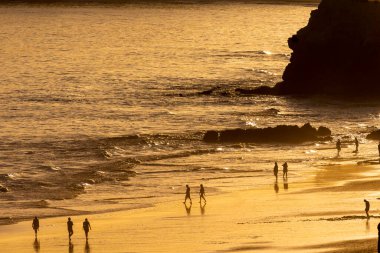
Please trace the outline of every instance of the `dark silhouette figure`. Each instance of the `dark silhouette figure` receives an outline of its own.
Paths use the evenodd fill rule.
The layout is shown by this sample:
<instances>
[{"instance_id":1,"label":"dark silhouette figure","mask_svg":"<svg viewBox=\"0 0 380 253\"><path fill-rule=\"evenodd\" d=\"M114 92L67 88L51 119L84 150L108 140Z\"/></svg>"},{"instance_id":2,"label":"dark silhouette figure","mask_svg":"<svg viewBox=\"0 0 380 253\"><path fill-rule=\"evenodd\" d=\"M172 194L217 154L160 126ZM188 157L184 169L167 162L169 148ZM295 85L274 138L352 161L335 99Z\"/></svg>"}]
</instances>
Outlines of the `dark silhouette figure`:
<instances>
[{"instance_id":1,"label":"dark silhouette figure","mask_svg":"<svg viewBox=\"0 0 380 253\"><path fill-rule=\"evenodd\" d=\"M71 240L71 236L73 235L73 222L72 222L70 217L69 216L67 223L67 227L69 235L69 240Z\"/></svg>"},{"instance_id":2,"label":"dark silhouette figure","mask_svg":"<svg viewBox=\"0 0 380 253\"><path fill-rule=\"evenodd\" d=\"M83 223L83 228L85 232L86 240L87 242L88 238L88 233L90 229L91 231L91 226L87 218L85 218L85 221Z\"/></svg>"},{"instance_id":3,"label":"dark silhouette figure","mask_svg":"<svg viewBox=\"0 0 380 253\"><path fill-rule=\"evenodd\" d=\"M288 181L286 177L284 180L284 190L288 190Z\"/></svg>"},{"instance_id":4,"label":"dark silhouette figure","mask_svg":"<svg viewBox=\"0 0 380 253\"><path fill-rule=\"evenodd\" d=\"M190 205L188 207L187 205L184 201L184 205L188 216L190 216L191 212L192 203L190 201Z\"/></svg>"},{"instance_id":5,"label":"dark silhouette figure","mask_svg":"<svg viewBox=\"0 0 380 253\"><path fill-rule=\"evenodd\" d=\"M355 138L355 142L354 140L355 144L355 151L357 154L359 146L359 142L356 136Z\"/></svg>"},{"instance_id":6,"label":"dark silhouette figure","mask_svg":"<svg viewBox=\"0 0 380 253\"><path fill-rule=\"evenodd\" d=\"M338 153L337 154L338 157L340 155L341 147L341 142L339 138L336 143L336 148Z\"/></svg>"},{"instance_id":7,"label":"dark silhouette figure","mask_svg":"<svg viewBox=\"0 0 380 253\"><path fill-rule=\"evenodd\" d=\"M69 251L68 252L70 253L74 253L74 245L70 240L69 243Z\"/></svg>"},{"instance_id":8,"label":"dark silhouette figure","mask_svg":"<svg viewBox=\"0 0 380 253\"><path fill-rule=\"evenodd\" d=\"M32 223L32 227L35 232L35 238L37 238L37 233L39 229L39 219L35 216Z\"/></svg>"},{"instance_id":9,"label":"dark silhouette figure","mask_svg":"<svg viewBox=\"0 0 380 253\"><path fill-rule=\"evenodd\" d=\"M283 168L283 178L287 177L285 178L287 178L288 169L288 165L286 161L282 166Z\"/></svg>"},{"instance_id":10,"label":"dark silhouette figure","mask_svg":"<svg viewBox=\"0 0 380 253\"><path fill-rule=\"evenodd\" d=\"M203 206L201 202L200 205L201 215L205 215L205 210L206 202L204 202Z\"/></svg>"},{"instance_id":11,"label":"dark silhouette figure","mask_svg":"<svg viewBox=\"0 0 380 253\"><path fill-rule=\"evenodd\" d=\"M274 185L274 189L277 194L279 191L279 187L277 181L277 179Z\"/></svg>"},{"instance_id":12,"label":"dark silhouette figure","mask_svg":"<svg viewBox=\"0 0 380 253\"><path fill-rule=\"evenodd\" d=\"M365 210L367 218L367 219L371 218L369 217L369 213L368 213L370 209L370 205L369 200L368 202L365 198L364 200L365 204Z\"/></svg>"},{"instance_id":13,"label":"dark silhouette figure","mask_svg":"<svg viewBox=\"0 0 380 253\"><path fill-rule=\"evenodd\" d=\"M380 253L380 222L377 227L378 231L378 253Z\"/></svg>"},{"instance_id":14,"label":"dark silhouette figure","mask_svg":"<svg viewBox=\"0 0 380 253\"><path fill-rule=\"evenodd\" d=\"M276 176L276 182L278 178L278 165L276 161L274 167L273 171L275 178Z\"/></svg>"},{"instance_id":15,"label":"dark silhouette figure","mask_svg":"<svg viewBox=\"0 0 380 253\"><path fill-rule=\"evenodd\" d=\"M189 199L191 204L192 202L190 195L190 188L187 184L186 186L185 201L182 203L186 204L187 199Z\"/></svg>"},{"instance_id":16,"label":"dark silhouette figure","mask_svg":"<svg viewBox=\"0 0 380 253\"><path fill-rule=\"evenodd\" d=\"M88 241L87 239L85 246L85 253L90 253L91 251L90 246L88 242Z\"/></svg>"},{"instance_id":17,"label":"dark silhouette figure","mask_svg":"<svg viewBox=\"0 0 380 253\"><path fill-rule=\"evenodd\" d=\"M40 241L36 238L38 237L36 237L33 244L33 247L36 253L39 253L40 251Z\"/></svg>"},{"instance_id":18,"label":"dark silhouette figure","mask_svg":"<svg viewBox=\"0 0 380 253\"><path fill-rule=\"evenodd\" d=\"M200 204L202 199L203 199L205 203L207 202L205 198L205 190L203 186L203 184L201 184L200 187L200 193L199 191L200 201L199 200Z\"/></svg>"},{"instance_id":19,"label":"dark silhouette figure","mask_svg":"<svg viewBox=\"0 0 380 253\"><path fill-rule=\"evenodd\" d=\"M380 158L380 141L378 145L378 150L379 156Z\"/></svg>"}]
</instances>

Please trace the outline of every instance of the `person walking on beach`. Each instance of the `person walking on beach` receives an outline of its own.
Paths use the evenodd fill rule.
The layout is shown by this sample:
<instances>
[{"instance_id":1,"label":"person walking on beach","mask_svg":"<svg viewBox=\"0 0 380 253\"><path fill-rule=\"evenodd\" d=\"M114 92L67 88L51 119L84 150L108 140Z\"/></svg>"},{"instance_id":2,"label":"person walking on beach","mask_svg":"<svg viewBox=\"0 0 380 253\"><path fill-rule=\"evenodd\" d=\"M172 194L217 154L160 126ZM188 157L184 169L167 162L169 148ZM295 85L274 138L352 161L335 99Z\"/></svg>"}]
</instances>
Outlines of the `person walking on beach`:
<instances>
[{"instance_id":1,"label":"person walking on beach","mask_svg":"<svg viewBox=\"0 0 380 253\"><path fill-rule=\"evenodd\" d=\"M369 200L368 202L365 198L364 200L365 204L365 210L367 218L367 219L371 218L369 217L369 213L368 213L370 209L370 205Z\"/></svg>"},{"instance_id":2,"label":"person walking on beach","mask_svg":"<svg viewBox=\"0 0 380 253\"><path fill-rule=\"evenodd\" d=\"M273 171L275 178L276 176L276 182L278 178L278 165L276 161L274 167Z\"/></svg>"},{"instance_id":3,"label":"person walking on beach","mask_svg":"<svg viewBox=\"0 0 380 253\"><path fill-rule=\"evenodd\" d=\"M355 138L355 142L354 140L355 144L355 152L357 153L358 152L359 142L356 136Z\"/></svg>"},{"instance_id":4,"label":"person walking on beach","mask_svg":"<svg viewBox=\"0 0 380 253\"><path fill-rule=\"evenodd\" d=\"M35 238L37 238L37 233L39 229L39 219L35 216L32 223L32 227L35 232Z\"/></svg>"},{"instance_id":5,"label":"person walking on beach","mask_svg":"<svg viewBox=\"0 0 380 253\"><path fill-rule=\"evenodd\" d=\"M70 217L69 216L67 223L67 227L69 235L69 239L71 242L71 237L73 234L73 222L72 222Z\"/></svg>"},{"instance_id":6,"label":"person walking on beach","mask_svg":"<svg viewBox=\"0 0 380 253\"><path fill-rule=\"evenodd\" d=\"M200 192L199 193L200 199L199 203L201 203L201 199L203 199L205 203L207 202L205 198L205 190L202 183L201 185L200 183Z\"/></svg>"},{"instance_id":7,"label":"person walking on beach","mask_svg":"<svg viewBox=\"0 0 380 253\"><path fill-rule=\"evenodd\" d=\"M380 253L380 222L377 227L378 231L378 253Z\"/></svg>"},{"instance_id":8,"label":"person walking on beach","mask_svg":"<svg viewBox=\"0 0 380 253\"><path fill-rule=\"evenodd\" d=\"M338 154L337 155L339 156L341 149L341 142L339 138L336 143L336 147Z\"/></svg>"},{"instance_id":9,"label":"person walking on beach","mask_svg":"<svg viewBox=\"0 0 380 253\"><path fill-rule=\"evenodd\" d=\"M186 186L185 201L183 203L185 204L188 198L190 201L191 204L192 202L190 195L190 188L187 184Z\"/></svg>"},{"instance_id":10,"label":"person walking on beach","mask_svg":"<svg viewBox=\"0 0 380 253\"><path fill-rule=\"evenodd\" d=\"M87 218L85 218L85 221L83 223L83 228L85 232L86 240L87 242L88 238L88 233L90 229L91 231L91 226Z\"/></svg>"},{"instance_id":11,"label":"person walking on beach","mask_svg":"<svg viewBox=\"0 0 380 253\"><path fill-rule=\"evenodd\" d=\"M285 178L287 178L288 169L288 165L286 161L282 166L283 168L283 178L287 177Z\"/></svg>"}]
</instances>

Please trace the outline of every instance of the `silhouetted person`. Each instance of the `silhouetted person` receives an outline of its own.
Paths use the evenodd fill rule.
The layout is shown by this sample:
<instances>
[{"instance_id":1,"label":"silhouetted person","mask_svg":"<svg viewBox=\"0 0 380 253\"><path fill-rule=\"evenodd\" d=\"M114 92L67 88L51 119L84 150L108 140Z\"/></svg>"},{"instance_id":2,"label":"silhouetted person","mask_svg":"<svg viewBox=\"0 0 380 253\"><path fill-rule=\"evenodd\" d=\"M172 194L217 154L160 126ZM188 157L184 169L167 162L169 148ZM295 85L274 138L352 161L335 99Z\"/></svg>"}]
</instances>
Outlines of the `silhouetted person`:
<instances>
[{"instance_id":1,"label":"silhouetted person","mask_svg":"<svg viewBox=\"0 0 380 253\"><path fill-rule=\"evenodd\" d=\"M191 204L192 202L190 195L190 188L187 184L186 186L185 201L182 203L186 203L187 199L191 200L190 201Z\"/></svg>"},{"instance_id":2,"label":"silhouetted person","mask_svg":"<svg viewBox=\"0 0 380 253\"><path fill-rule=\"evenodd\" d=\"M200 205L201 215L205 215L205 210L206 202L204 202L203 206L201 202Z\"/></svg>"},{"instance_id":3,"label":"silhouetted person","mask_svg":"<svg viewBox=\"0 0 380 253\"><path fill-rule=\"evenodd\" d=\"M368 213L370 209L370 205L369 200L368 202L365 198L364 200L365 204L365 210L367 217L368 220L369 218L369 213Z\"/></svg>"},{"instance_id":4,"label":"silhouetted person","mask_svg":"<svg viewBox=\"0 0 380 253\"><path fill-rule=\"evenodd\" d=\"M199 191L200 201L199 201L201 204L201 199L203 199L205 203L207 202L205 198L205 190L203 186L203 184L201 184L200 187L200 193Z\"/></svg>"},{"instance_id":5,"label":"silhouetted person","mask_svg":"<svg viewBox=\"0 0 380 253\"><path fill-rule=\"evenodd\" d=\"M36 237L33 244L33 247L36 253L39 253L40 251L40 243L38 239L36 238L38 237Z\"/></svg>"},{"instance_id":6,"label":"silhouetted person","mask_svg":"<svg viewBox=\"0 0 380 253\"><path fill-rule=\"evenodd\" d=\"M73 235L73 222L72 222L70 217L69 216L67 223L67 227L69 235L69 240L71 240L71 236Z\"/></svg>"},{"instance_id":7,"label":"silhouetted person","mask_svg":"<svg viewBox=\"0 0 380 253\"><path fill-rule=\"evenodd\" d=\"M279 187L277 181L276 181L274 185L274 189L277 194L279 191Z\"/></svg>"},{"instance_id":8,"label":"silhouetted person","mask_svg":"<svg viewBox=\"0 0 380 253\"><path fill-rule=\"evenodd\" d=\"M39 219L35 216L32 223L32 227L35 232L35 238L37 238L37 233L39 229Z\"/></svg>"},{"instance_id":9,"label":"silhouetted person","mask_svg":"<svg viewBox=\"0 0 380 253\"><path fill-rule=\"evenodd\" d=\"M85 221L83 223L83 228L85 232L86 240L87 242L88 238L88 233L90 229L91 231L91 226L87 218L85 218Z\"/></svg>"},{"instance_id":10,"label":"silhouetted person","mask_svg":"<svg viewBox=\"0 0 380 253\"><path fill-rule=\"evenodd\" d=\"M90 246L88 242L88 241L87 239L85 246L85 253L90 253L91 251Z\"/></svg>"},{"instance_id":11,"label":"silhouetted person","mask_svg":"<svg viewBox=\"0 0 380 253\"><path fill-rule=\"evenodd\" d=\"M359 142L356 136L355 139L355 152L358 152L359 144Z\"/></svg>"},{"instance_id":12,"label":"silhouetted person","mask_svg":"<svg viewBox=\"0 0 380 253\"><path fill-rule=\"evenodd\" d=\"M278 178L278 165L276 161L274 167L273 171L275 178L276 176L276 182Z\"/></svg>"},{"instance_id":13,"label":"silhouetted person","mask_svg":"<svg viewBox=\"0 0 380 253\"><path fill-rule=\"evenodd\" d=\"M338 154L337 152L338 157L340 155L341 147L341 142L339 138L336 143L336 147Z\"/></svg>"},{"instance_id":14,"label":"silhouetted person","mask_svg":"<svg viewBox=\"0 0 380 253\"><path fill-rule=\"evenodd\" d=\"M283 168L283 178L287 177L285 178L287 178L288 169L288 165L286 161L282 166Z\"/></svg>"},{"instance_id":15,"label":"silhouetted person","mask_svg":"<svg viewBox=\"0 0 380 253\"><path fill-rule=\"evenodd\" d=\"M380 222L377 227L378 231L378 253L380 253Z\"/></svg>"},{"instance_id":16,"label":"silhouetted person","mask_svg":"<svg viewBox=\"0 0 380 253\"><path fill-rule=\"evenodd\" d=\"M380 141L378 145L378 150L379 156L380 158Z\"/></svg>"}]
</instances>

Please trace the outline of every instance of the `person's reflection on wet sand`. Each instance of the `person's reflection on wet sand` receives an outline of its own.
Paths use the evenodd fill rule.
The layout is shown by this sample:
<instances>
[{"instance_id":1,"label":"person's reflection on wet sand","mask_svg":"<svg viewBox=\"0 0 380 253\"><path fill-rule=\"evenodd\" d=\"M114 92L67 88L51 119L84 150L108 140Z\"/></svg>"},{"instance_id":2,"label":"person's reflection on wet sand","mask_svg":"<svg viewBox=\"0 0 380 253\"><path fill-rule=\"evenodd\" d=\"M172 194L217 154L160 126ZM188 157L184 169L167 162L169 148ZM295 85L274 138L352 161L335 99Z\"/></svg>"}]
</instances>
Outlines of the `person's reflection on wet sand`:
<instances>
[{"instance_id":1,"label":"person's reflection on wet sand","mask_svg":"<svg viewBox=\"0 0 380 253\"><path fill-rule=\"evenodd\" d=\"M74 245L70 240L69 245L69 251L67 252L71 253L74 253Z\"/></svg>"},{"instance_id":2,"label":"person's reflection on wet sand","mask_svg":"<svg viewBox=\"0 0 380 253\"><path fill-rule=\"evenodd\" d=\"M191 202L189 206L185 203L184 204L188 217L189 215L190 217L192 204Z\"/></svg>"},{"instance_id":3,"label":"person's reflection on wet sand","mask_svg":"<svg viewBox=\"0 0 380 253\"><path fill-rule=\"evenodd\" d=\"M370 226L369 219L367 219L366 222L366 230L367 232L370 231Z\"/></svg>"},{"instance_id":4,"label":"person's reflection on wet sand","mask_svg":"<svg viewBox=\"0 0 380 253\"><path fill-rule=\"evenodd\" d=\"M201 215L205 215L205 209L206 203L202 204L201 202L200 205Z\"/></svg>"},{"instance_id":5,"label":"person's reflection on wet sand","mask_svg":"<svg viewBox=\"0 0 380 253\"><path fill-rule=\"evenodd\" d=\"M288 180L286 179L284 179L284 190L288 190Z\"/></svg>"},{"instance_id":6,"label":"person's reflection on wet sand","mask_svg":"<svg viewBox=\"0 0 380 253\"><path fill-rule=\"evenodd\" d=\"M88 241L86 241L85 248L85 253L90 253L91 251L90 246Z\"/></svg>"},{"instance_id":7,"label":"person's reflection on wet sand","mask_svg":"<svg viewBox=\"0 0 380 253\"><path fill-rule=\"evenodd\" d=\"M39 253L40 251L40 242L36 237L33 244L33 247L36 253Z\"/></svg>"},{"instance_id":8,"label":"person's reflection on wet sand","mask_svg":"<svg viewBox=\"0 0 380 253\"><path fill-rule=\"evenodd\" d=\"M279 188L277 180L274 184L274 189L277 194L279 192Z\"/></svg>"}]
</instances>

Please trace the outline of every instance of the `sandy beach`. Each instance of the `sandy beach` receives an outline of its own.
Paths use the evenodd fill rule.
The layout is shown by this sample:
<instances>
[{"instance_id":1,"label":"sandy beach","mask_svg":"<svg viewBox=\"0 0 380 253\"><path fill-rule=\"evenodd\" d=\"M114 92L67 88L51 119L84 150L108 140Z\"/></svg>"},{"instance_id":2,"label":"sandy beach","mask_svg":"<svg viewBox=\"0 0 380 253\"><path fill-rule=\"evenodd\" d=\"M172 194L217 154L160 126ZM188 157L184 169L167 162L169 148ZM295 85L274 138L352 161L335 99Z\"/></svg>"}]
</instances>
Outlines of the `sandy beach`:
<instances>
[{"instance_id":1,"label":"sandy beach","mask_svg":"<svg viewBox=\"0 0 380 253\"><path fill-rule=\"evenodd\" d=\"M354 164L334 165L319 168L315 176L304 182L293 183L291 178L287 179L288 185L280 176L277 186L274 184L267 187L211 196L207 197L208 203L204 206L199 204L193 191L193 205L185 207L181 198L174 202L165 202L149 208L91 215L86 216L90 221L93 229L90 233L88 245L85 241L82 225L85 216L73 216L74 232L72 243L69 244L66 227L66 217L42 219L38 240L34 242L34 237L30 221L0 227L0 247L3 252L150 252L376 252L377 240L377 224L380 217L378 212L380 205L376 191L379 175L375 165L361 166ZM364 197L371 202L371 219L367 220L364 211Z\"/></svg>"}]
</instances>

